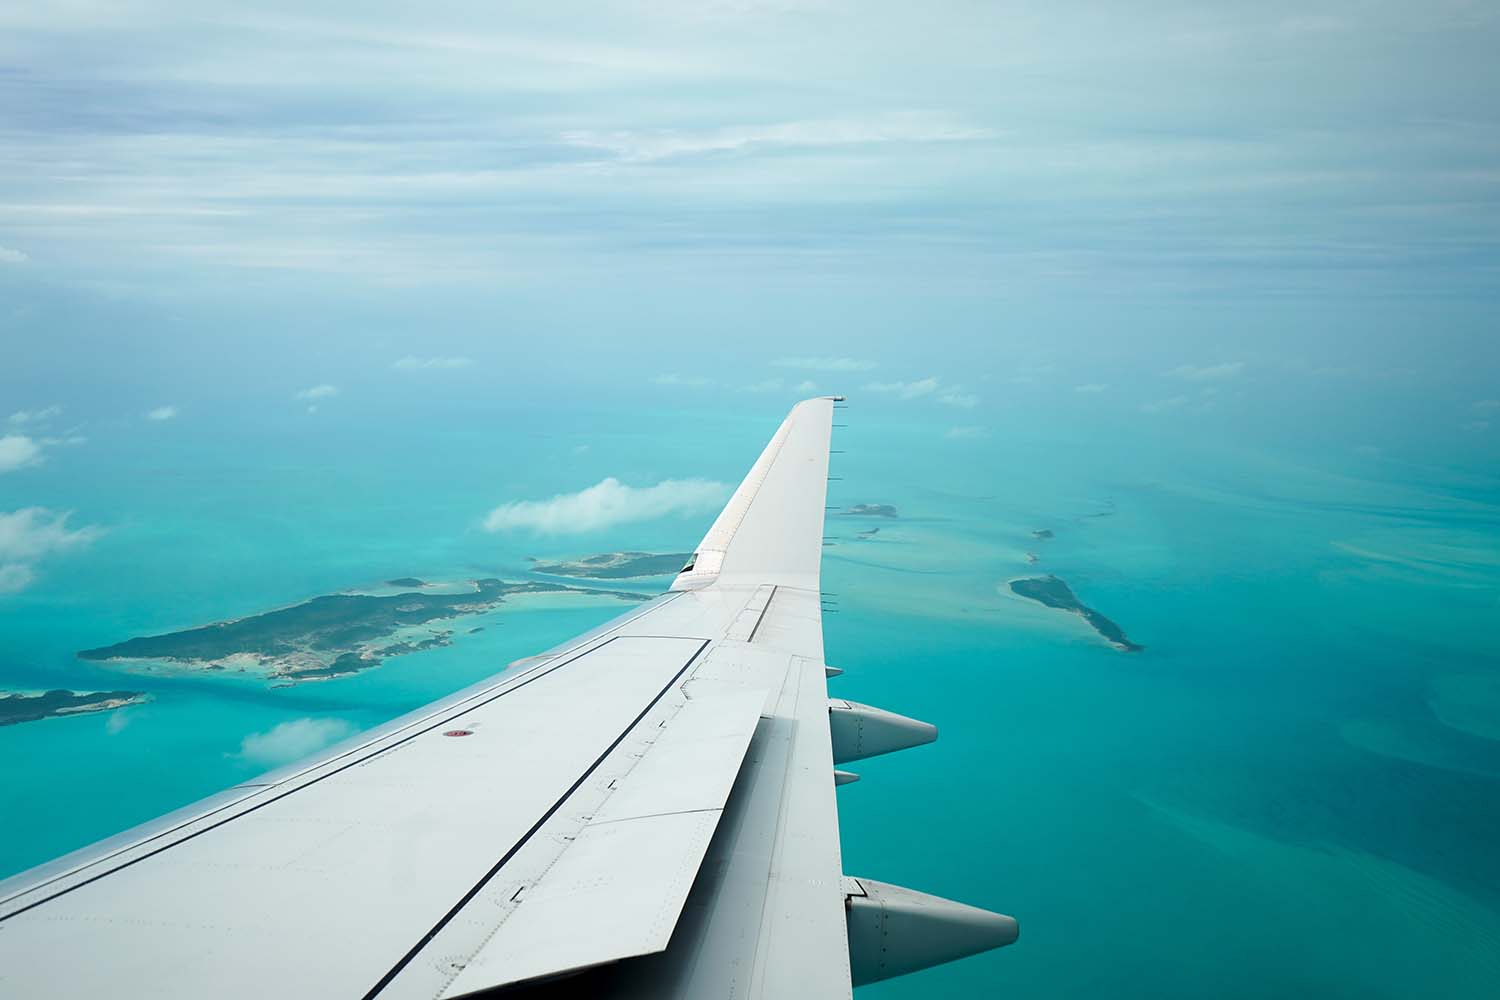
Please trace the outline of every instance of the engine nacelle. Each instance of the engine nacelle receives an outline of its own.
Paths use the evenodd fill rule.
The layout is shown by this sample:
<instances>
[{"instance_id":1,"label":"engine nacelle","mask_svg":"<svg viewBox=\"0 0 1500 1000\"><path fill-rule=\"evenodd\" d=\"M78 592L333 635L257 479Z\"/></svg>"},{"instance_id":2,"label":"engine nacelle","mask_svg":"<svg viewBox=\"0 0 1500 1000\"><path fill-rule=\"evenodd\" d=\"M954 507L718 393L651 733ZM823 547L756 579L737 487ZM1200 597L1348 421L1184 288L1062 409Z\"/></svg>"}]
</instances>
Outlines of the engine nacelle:
<instances>
[{"instance_id":1,"label":"engine nacelle","mask_svg":"<svg viewBox=\"0 0 1500 1000\"><path fill-rule=\"evenodd\" d=\"M937 728L931 724L873 707L841 699L831 699L829 703L830 725L834 764L841 764L932 742L937 738Z\"/></svg>"},{"instance_id":2,"label":"engine nacelle","mask_svg":"<svg viewBox=\"0 0 1500 1000\"><path fill-rule=\"evenodd\" d=\"M859 986L895 977L1013 943L1018 937L1018 922L1011 917L886 883L846 876L844 880L852 984Z\"/></svg>"}]
</instances>

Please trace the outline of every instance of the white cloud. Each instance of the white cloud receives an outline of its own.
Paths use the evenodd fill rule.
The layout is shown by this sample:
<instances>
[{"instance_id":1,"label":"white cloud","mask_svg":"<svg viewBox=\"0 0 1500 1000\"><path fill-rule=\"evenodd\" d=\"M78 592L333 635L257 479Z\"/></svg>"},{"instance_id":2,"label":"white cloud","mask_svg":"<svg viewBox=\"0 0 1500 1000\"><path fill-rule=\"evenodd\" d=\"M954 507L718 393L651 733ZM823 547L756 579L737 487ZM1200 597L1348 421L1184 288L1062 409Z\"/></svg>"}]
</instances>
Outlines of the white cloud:
<instances>
[{"instance_id":1,"label":"white cloud","mask_svg":"<svg viewBox=\"0 0 1500 1000\"><path fill-rule=\"evenodd\" d=\"M1487 420L1475 420L1461 425L1461 429L1472 432L1482 432L1488 430L1492 424Z\"/></svg>"},{"instance_id":2,"label":"white cloud","mask_svg":"<svg viewBox=\"0 0 1500 1000\"><path fill-rule=\"evenodd\" d=\"M742 391L757 393L776 392L782 390L785 386L784 380L777 378L759 381L742 387Z\"/></svg>"},{"instance_id":3,"label":"white cloud","mask_svg":"<svg viewBox=\"0 0 1500 1000\"><path fill-rule=\"evenodd\" d=\"M796 392L815 392L818 388L818 384L811 380L804 380L795 386Z\"/></svg>"},{"instance_id":4,"label":"white cloud","mask_svg":"<svg viewBox=\"0 0 1500 1000\"><path fill-rule=\"evenodd\" d=\"M337 395L339 391L337 387L331 384L323 383L296 392L296 398L303 400L314 400L332 397Z\"/></svg>"},{"instance_id":5,"label":"white cloud","mask_svg":"<svg viewBox=\"0 0 1500 1000\"><path fill-rule=\"evenodd\" d=\"M669 386L698 387L706 387L714 384L713 380L703 376L685 375L674 373L662 373L654 377L653 382L658 385Z\"/></svg>"},{"instance_id":6,"label":"white cloud","mask_svg":"<svg viewBox=\"0 0 1500 1000\"><path fill-rule=\"evenodd\" d=\"M67 527L68 512L57 513L41 507L29 507L6 513L0 511L0 560L30 562L55 552L87 544L103 533L93 526L74 530Z\"/></svg>"},{"instance_id":7,"label":"white cloud","mask_svg":"<svg viewBox=\"0 0 1500 1000\"><path fill-rule=\"evenodd\" d=\"M30 259L29 255L22 251L2 246L0 246L0 264L20 264L28 262Z\"/></svg>"},{"instance_id":8,"label":"white cloud","mask_svg":"<svg viewBox=\"0 0 1500 1000\"><path fill-rule=\"evenodd\" d=\"M8 434L0 438L0 473L8 472L34 464L41 460L42 448L29 436L18 434Z\"/></svg>"},{"instance_id":9,"label":"white cloud","mask_svg":"<svg viewBox=\"0 0 1500 1000\"><path fill-rule=\"evenodd\" d=\"M774 360L771 364L776 367L835 372L856 372L872 370L878 366L872 361L843 357L789 357Z\"/></svg>"},{"instance_id":10,"label":"white cloud","mask_svg":"<svg viewBox=\"0 0 1500 1000\"><path fill-rule=\"evenodd\" d=\"M945 388L938 396L938 401L946 405L968 409L972 409L978 405L979 399L976 395L967 392L958 386Z\"/></svg>"},{"instance_id":11,"label":"white cloud","mask_svg":"<svg viewBox=\"0 0 1500 1000\"><path fill-rule=\"evenodd\" d=\"M1057 364L1049 362L1042 362L1019 366L1009 381L1016 384L1035 384L1042 381L1042 376L1054 373L1057 369Z\"/></svg>"},{"instance_id":12,"label":"white cloud","mask_svg":"<svg viewBox=\"0 0 1500 1000\"><path fill-rule=\"evenodd\" d=\"M576 493L557 495L548 500L511 502L494 508L483 521L485 530L495 532L517 529L527 529L546 534L577 533L597 530L624 523L655 519L670 514L688 514L715 510L722 504L731 489L727 484L697 479L664 481L653 486L640 488L625 485L611 477Z\"/></svg>"},{"instance_id":13,"label":"white cloud","mask_svg":"<svg viewBox=\"0 0 1500 1000\"><path fill-rule=\"evenodd\" d=\"M882 383L869 383L864 386L865 391L894 395L901 399L914 399L929 395L937 391L940 386L940 380L934 376L914 381L901 381Z\"/></svg>"},{"instance_id":14,"label":"white cloud","mask_svg":"<svg viewBox=\"0 0 1500 1000\"><path fill-rule=\"evenodd\" d=\"M1167 372L1169 376L1199 381L1228 378L1239 375L1243 370L1245 366L1243 362L1227 362L1214 365L1204 366L1181 365Z\"/></svg>"},{"instance_id":15,"label":"white cloud","mask_svg":"<svg viewBox=\"0 0 1500 1000\"><path fill-rule=\"evenodd\" d=\"M30 584L34 578L35 564L48 556L85 546L101 535L102 530L94 527L69 529L66 522L70 515L66 512L58 513L39 507L29 507L7 513L0 511L0 592L15 592Z\"/></svg>"},{"instance_id":16,"label":"white cloud","mask_svg":"<svg viewBox=\"0 0 1500 1000\"><path fill-rule=\"evenodd\" d=\"M1475 409L1481 412L1493 412L1500 411L1500 399L1484 399L1476 401L1473 405Z\"/></svg>"},{"instance_id":17,"label":"white cloud","mask_svg":"<svg viewBox=\"0 0 1500 1000\"><path fill-rule=\"evenodd\" d=\"M11 414L8 419L9 423L17 426L44 423L62 414L62 408L56 404L41 409L32 411L22 410Z\"/></svg>"},{"instance_id":18,"label":"white cloud","mask_svg":"<svg viewBox=\"0 0 1500 1000\"><path fill-rule=\"evenodd\" d=\"M163 405L150 410L146 415L146 419L153 421L160 422L170 420L176 418L179 412L177 407L173 405Z\"/></svg>"},{"instance_id":19,"label":"white cloud","mask_svg":"<svg viewBox=\"0 0 1500 1000\"><path fill-rule=\"evenodd\" d=\"M954 426L949 428L944 435L946 439L957 440L974 439L984 436L986 432L983 427L968 425L970 426Z\"/></svg>"},{"instance_id":20,"label":"white cloud","mask_svg":"<svg viewBox=\"0 0 1500 1000\"><path fill-rule=\"evenodd\" d=\"M343 719L306 717L281 723L266 732L250 734L243 739L238 757L263 767L274 767L306 757L354 733L355 727Z\"/></svg>"},{"instance_id":21,"label":"white cloud","mask_svg":"<svg viewBox=\"0 0 1500 1000\"><path fill-rule=\"evenodd\" d=\"M1074 386L1075 393L1092 394L1096 394L1108 391L1110 385L1101 383L1088 383Z\"/></svg>"},{"instance_id":22,"label":"white cloud","mask_svg":"<svg viewBox=\"0 0 1500 1000\"><path fill-rule=\"evenodd\" d=\"M1178 408L1191 401L1191 397L1183 395L1177 396L1141 404L1140 411L1148 413L1157 413L1164 412Z\"/></svg>"},{"instance_id":23,"label":"white cloud","mask_svg":"<svg viewBox=\"0 0 1500 1000\"><path fill-rule=\"evenodd\" d=\"M438 356L426 358L420 358L413 356L406 356L393 363L392 368L398 370L437 370L462 368L470 366L474 363L472 359L466 357L448 356Z\"/></svg>"},{"instance_id":24,"label":"white cloud","mask_svg":"<svg viewBox=\"0 0 1500 1000\"><path fill-rule=\"evenodd\" d=\"M978 405L979 397L964 390L962 386L945 386L937 376L930 376L921 380L868 383L862 388L866 391L892 395L903 400L909 400L933 396L942 404L967 409L971 409Z\"/></svg>"},{"instance_id":25,"label":"white cloud","mask_svg":"<svg viewBox=\"0 0 1500 1000\"><path fill-rule=\"evenodd\" d=\"M34 578L34 573L30 564L18 563L0 563L0 594L13 593L21 591L31 584Z\"/></svg>"}]
</instances>

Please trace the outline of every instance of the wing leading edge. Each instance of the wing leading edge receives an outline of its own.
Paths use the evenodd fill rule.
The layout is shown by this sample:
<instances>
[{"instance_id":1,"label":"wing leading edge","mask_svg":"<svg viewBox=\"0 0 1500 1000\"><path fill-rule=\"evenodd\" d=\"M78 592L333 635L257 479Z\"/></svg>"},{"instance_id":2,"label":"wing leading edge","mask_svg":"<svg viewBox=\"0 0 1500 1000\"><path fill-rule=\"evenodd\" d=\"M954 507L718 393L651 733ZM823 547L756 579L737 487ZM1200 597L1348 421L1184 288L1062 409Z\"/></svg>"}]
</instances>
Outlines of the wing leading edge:
<instances>
[{"instance_id":1,"label":"wing leading edge","mask_svg":"<svg viewBox=\"0 0 1500 1000\"><path fill-rule=\"evenodd\" d=\"M1014 920L866 879L844 878L839 853L834 764L932 740L935 729L894 714L827 697L819 581L833 398L819 398L794 407L666 595L592 632L329 752L0 885L0 992L6 995L319 996L457 998L523 982L540 996L556 990L619 996L842 997L857 985L1014 941Z\"/></svg>"}]
</instances>

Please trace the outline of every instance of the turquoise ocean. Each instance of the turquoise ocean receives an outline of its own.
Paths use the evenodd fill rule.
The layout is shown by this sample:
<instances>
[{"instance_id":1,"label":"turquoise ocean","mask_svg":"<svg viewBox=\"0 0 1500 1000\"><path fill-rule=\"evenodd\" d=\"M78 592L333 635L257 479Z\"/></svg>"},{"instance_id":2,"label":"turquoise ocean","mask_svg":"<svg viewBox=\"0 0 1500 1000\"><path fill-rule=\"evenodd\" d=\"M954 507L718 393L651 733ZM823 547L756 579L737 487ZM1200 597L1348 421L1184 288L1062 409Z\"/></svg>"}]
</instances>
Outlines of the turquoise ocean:
<instances>
[{"instance_id":1,"label":"turquoise ocean","mask_svg":"<svg viewBox=\"0 0 1500 1000\"><path fill-rule=\"evenodd\" d=\"M1292 435L1170 434L1018 409L985 430L946 435L855 400L837 429L830 505L894 504L897 518L830 517L824 563L827 657L846 670L831 692L936 722L938 743L858 765L863 781L838 791L846 870L1016 914L1023 930L1016 946L861 991L873 997L1500 997L1500 475L1444 456L1396 459L1370 448L1297 446ZM690 475L735 484L785 412L781 402L752 409L492 406L413 420L405 413L330 407L317 424L204 414L152 429L94 421L87 444L0 480L0 510L40 505L102 530L90 545L41 562L33 586L0 598L0 688L143 689L151 701L115 712L0 727L0 876L14 873L267 769L245 740L300 719L330 720L330 732L373 726L620 614L626 605L592 597L510 602L487 616L485 630L351 677L281 689L248 677L137 675L76 660L76 650L248 614L399 576L526 579L529 560L623 550L690 551L714 515L672 516L573 535L488 534L480 523L495 504L572 492L612 475L637 486ZM1006 580L1053 572L1146 649L1129 655L1104 644L1080 619L1009 595ZM657 580L619 583L624 590L659 591Z\"/></svg>"}]
</instances>

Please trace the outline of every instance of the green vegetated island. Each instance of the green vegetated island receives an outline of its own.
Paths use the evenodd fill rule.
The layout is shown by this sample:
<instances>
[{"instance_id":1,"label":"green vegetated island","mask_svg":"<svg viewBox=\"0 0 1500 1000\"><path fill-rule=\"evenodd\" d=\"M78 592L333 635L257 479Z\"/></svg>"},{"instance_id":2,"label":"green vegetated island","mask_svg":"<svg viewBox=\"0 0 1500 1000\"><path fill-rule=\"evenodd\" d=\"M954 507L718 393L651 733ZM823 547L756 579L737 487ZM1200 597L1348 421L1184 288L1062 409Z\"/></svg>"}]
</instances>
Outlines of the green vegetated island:
<instances>
[{"instance_id":1,"label":"green vegetated island","mask_svg":"<svg viewBox=\"0 0 1500 1000\"><path fill-rule=\"evenodd\" d=\"M149 667L160 665L212 671L256 672L289 683L329 679L376 667L387 658L450 644L455 630L431 627L435 624L487 612L513 596L539 594L592 595L633 602L648 599L646 595L536 581L515 583L494 579L469 580L460 585L427 583L412 576L386 582L398 593L342 593L320 596L296 605L241 618L154 636L133 638L111 645L78 652L80 659Z\"/></svg>"},{"instance_id":2,"label":"green vegetated island","mask_svg":"<svg viewBox=\"0 0 1500 1000\"><path fill-rule=\"evenodd\" d=\"M1117 648L1126 652L1139 652L1146 648L1129 640L1122 628L1095 610L1083 604L1073 592L1067 583L1054 575L1009 581L1009 587L1015 594L1038 602L1048 607L1076 614L1084 618L1097 633Z\"/></svg>"},{"instance_id":3,"label":"green vegetated island","mask_svg":"<svg viewBox=\"0 0 1500 1000\"><path fill-rule=\"evenodd\" d=\"M550 562L537 562L530 568L536 573L574 578L597 579L629 579L666 576L676 576L691 557L692 553L655 553L626 551L591 555L574 560Z\"/></svg>"},{"instance_id":4,"label":"green vegetated island","mask_svg":"<svg viewBox=\"0 0 1500 1000\"><path fill-rule=\"evenodd\" d=\"M77 692L59 689L43 692L0 692L0 726L94 712L107 711L141 703L147 700L147 694L134 691Z\"/></svg>"}]
</instances>

